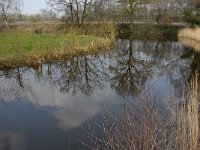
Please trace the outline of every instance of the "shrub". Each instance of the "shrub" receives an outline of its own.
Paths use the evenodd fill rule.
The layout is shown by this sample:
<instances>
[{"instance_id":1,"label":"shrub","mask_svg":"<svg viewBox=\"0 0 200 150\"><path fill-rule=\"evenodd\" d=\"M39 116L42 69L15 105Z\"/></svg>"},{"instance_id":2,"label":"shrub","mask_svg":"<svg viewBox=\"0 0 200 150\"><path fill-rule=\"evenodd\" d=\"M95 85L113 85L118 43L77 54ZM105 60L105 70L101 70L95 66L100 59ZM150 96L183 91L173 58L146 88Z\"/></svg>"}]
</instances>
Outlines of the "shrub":
<instances>
[{"instance_id":1,"label":"shrub","mask_svg":"<svg viewBox=\"0 0 200 150\"><path fill-rule=\"evenodd\" d=\"M112 118L106 108L105 115L104 124L102 130L103 134L103 138L97 136L92 132L88 132L90 133L91 145L89 146L91 149L120 150L186 150L195 150L199 149L199 115L198 111L199 103L199 92L198 88L197 77L194 78L188 86L187 92L185 93L184 100L177 104L178 105L173 105L171 100L169 100L169 107L163 110L156 102L156 96L150 97L146 92L135 102L131 106L129 103L125 102L123 107L123 111L121 115L114 115Z\"/></svg>"}]
</instances>

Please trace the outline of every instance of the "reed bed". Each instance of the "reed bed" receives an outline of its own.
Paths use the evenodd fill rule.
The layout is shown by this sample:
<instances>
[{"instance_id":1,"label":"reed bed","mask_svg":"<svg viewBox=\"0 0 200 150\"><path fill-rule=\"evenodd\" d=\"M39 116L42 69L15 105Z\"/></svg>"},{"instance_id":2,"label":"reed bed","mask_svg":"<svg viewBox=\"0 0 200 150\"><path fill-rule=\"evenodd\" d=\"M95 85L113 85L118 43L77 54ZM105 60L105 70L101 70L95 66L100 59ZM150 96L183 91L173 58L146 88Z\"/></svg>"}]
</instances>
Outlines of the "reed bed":
<instances>
[{"instance_id":1,"label":"reed bed","mask_svg":"<svg viewBox=\"0 0 200 150\"><path fill-rule=\"evenodd\" d=\"M179 36L179 41L181 41L181 43L182 43L186 46L193 49L197 52L200 52L200 42L197 42L188 38L180 37Z\"/></svg>"},{"instance_id":2,"label":"reed bed","mask_svg":"<svg viewBox=\"0 0 200 150\"><path fill-rule=\"evenodd\" d=\"M193 28L189 28L181 29L178 34L179 38L188 38L197 42L200 42L200 28L199 27L192 29Z\"/></svg>"},{"instance_id":3,"label":"reed bed","mask_svg":"<svg viewBox=\"0 0 200 150\"><path fill-rule=\"evenodd\" d=\"M188 91L185 96L185 100L182 103L180 108L178 112L177 119L177 130L175 130L176 132L176 139L178 140L176 143L176 147L181 150L197 150L200 148L199 137L200 137L199 132L199 90L198 86L197 77L194 79L195 78L192 79L190 84L189 85Z\"/></svg>"},{"instance_id":4,"label":"reed bed","mask_svg":"<svg viewBox=\"0 0 200 150\"><path fill-rule=\"evenodd\" d=\"M99 137L93 132L89 132L90 137L91 141L91 145L85 145L92 149L117 150L183 150L199 150L199 112L198 114L199 106L199 92L197 80L196 76L189 85L182 102L176 105L172 105L171 100L169 103L169 107L164 110L156 104L156 97L154 96L150 97L146 94L144 94L140 97L138 102L134 102L132 105L128 104L124 105L122 115L110 115L109 111L106 108L105 115L104 124L102 130L103 137Z\"/></svg>"}]
</instances>

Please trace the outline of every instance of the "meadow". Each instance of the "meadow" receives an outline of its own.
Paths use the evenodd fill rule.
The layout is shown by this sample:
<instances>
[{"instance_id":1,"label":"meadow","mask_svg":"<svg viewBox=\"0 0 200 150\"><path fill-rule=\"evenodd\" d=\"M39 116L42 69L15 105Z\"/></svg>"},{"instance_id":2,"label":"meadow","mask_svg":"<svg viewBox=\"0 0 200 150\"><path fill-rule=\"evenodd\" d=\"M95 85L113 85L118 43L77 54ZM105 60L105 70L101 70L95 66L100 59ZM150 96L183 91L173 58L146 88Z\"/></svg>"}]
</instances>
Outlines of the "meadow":
<instances>
[{"instance_id":1,"label":"meadow","mask_svg":"<svg viewBox=\"0 0 200 150\"><path fill-rule=\"evenodd\" d=\"M14 25L10 27L10 30L2 30L0 33L0 68L3 69L27 66L33 67L38 66L43 63L48 63L58 61L62 61L77 55L86 54L109 49L112 45L115 35L115 30L114 25L109 25L105 24L97 25L96 24L92 25L88 24L83 26L79 28L69 24L69 25L64 24L55 22L47 22L49 23L42 22L38 22L40 23L35 23L19 25Z\"/></svg>"},{"instance_id":2,"label":"meadow","mask_svg":"<svg viewBox=\"0 0 200 150\"><path fill-rule=\"evenodd\" d=\"M62 51L69 51L76 48L81 48L79 49L87 48L93 45L98 47L100 45L109 40L99 37L92 36L88 35L82 35L62 34L44 34L24 33L1 33L0 36L0 44L1 42L0 49L0 58L2 59L9 58L13 58L23 56L29 56L35 54L39 55L43 55L49 52Z\"/></svg>"}]
</instances>

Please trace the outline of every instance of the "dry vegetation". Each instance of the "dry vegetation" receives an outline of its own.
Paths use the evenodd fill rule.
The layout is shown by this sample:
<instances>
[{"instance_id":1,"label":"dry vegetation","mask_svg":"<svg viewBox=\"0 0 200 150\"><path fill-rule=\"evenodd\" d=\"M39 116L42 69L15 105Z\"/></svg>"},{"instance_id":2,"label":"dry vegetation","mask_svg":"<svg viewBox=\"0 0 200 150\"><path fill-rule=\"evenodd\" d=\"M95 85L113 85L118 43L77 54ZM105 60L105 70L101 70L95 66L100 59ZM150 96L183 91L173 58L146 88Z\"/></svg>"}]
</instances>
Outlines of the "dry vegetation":
<instances>
[{"instance_id":1,"label":"dry vegetation","mask_svg":"<svg viewBox=\"0 0 200 150\"><path fill-rule=\"evenodd\" d=\"M182 43L186 46L191 48L198 52L200 52L200 42L197 42L193 40L187 38L181 37L179 37L179 39L181 42Z\"/></svg>"},{"instance_id":2,"label":"dry vegetation","mask_svg":"<svg viewBox=\"0 0 200 150\"><path fill-rule=\"evenodd\" d=\"M196 28L192 29L190 28L186 28L179 31L179 38L188 38L197 42L200 42L200 28Z\"/></svg>"},{"instance_id":3,"label":"dry vegetation","mask_svg":"<svg viewBox=\"0 0 200 150\"><path fill-rule=\"evenodd\" d=\"M38 34L45 33L62 33L68 34L66 33L71 33L79 35L90 35L102 37L114 38L116 33L115 24L113 23L86 23L79 27L73 25L60 22L53 21L51 22L40 22L32 23L28 24L16 25L12 27L13 30L19 33L40 33Z\"/></svg>"},{"instance_id":4,"label":"dry vegetation","mask_svg":"<svg viewBox=\"0 0 200 150\"><path fill-rule=\"evenodd\" d=\"M180 30L178 36L179 36L179 40L186 46L194 49L195 51L200 52L200 28L190 29L191 28L187 28Z\"/></svg>"},{"instance_id":5,"label":"dry vegetation","mask_svg":"<svg viewBox=\"0 0 200 150\"><path fill-rule=\"evenodd\" d=\"M132 106L125 105L122 115L116 117L115 114L111 120L109 112L106 110L104 126L102 127L104 137L102 138L97 137L93 132L90 132L89 131L92 143L89 147L92 149L119 150L184 150L195 150L199 149L199 117L198 108L199 102L198 87L197 78L191 81L191 83L188 88L188 92L185 94L184 98L181 103L177 104L177 106L172 105L171 100L169 103L169 107L164 110L156 104L156 98L152 96L151 101L148 95L144 94L139 100L139 102L135 102Z\"/></svg>"},{"instance_id":6,"label":"dry vegetation","mask_svg":"<svg viewBox=\"0 0 200 150\"><path fill-rule=\"evenodd\" d=\"M200 148L199 138L199 89L198 87L199 85L197 81L197 76L196 79L192 79L191 83L190 84L184 100L181 105L182 106L178 109L177 120L177 127L179 127L175 130L176 136L175 141L177 138L176 147L179 149L196 150Z\"/></svg>"}]
</instances>

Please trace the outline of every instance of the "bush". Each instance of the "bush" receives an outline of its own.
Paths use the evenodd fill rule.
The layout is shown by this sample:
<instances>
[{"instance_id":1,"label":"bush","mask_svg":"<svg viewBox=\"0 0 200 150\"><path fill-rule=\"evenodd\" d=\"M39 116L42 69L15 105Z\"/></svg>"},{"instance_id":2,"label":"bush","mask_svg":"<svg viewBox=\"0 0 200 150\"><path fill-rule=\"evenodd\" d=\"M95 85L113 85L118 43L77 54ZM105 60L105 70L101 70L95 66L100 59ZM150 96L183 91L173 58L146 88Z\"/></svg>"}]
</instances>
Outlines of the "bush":
<instances>
[{"instance_id":1,"label":"bush","mask_svg":"<svg viewBox=\"0 0 200 150\"><path fill-rule=\"evenodd\" d=\"M34 33L38 34L42 34L43 32L43 28L41 26L40 28L36 28L34 29Z\"/></svg>"},{"instance_id":2,"label":"bush","mask_svg":"<svg viewBox=\"0 0 200 150\"><path fill-rule=\"evenodd\" d=\"M197 75L194 80L194 77L186 90L184 100L180 102L176 105L172 104L173 100L169 100L169 107L164 109L158 104L155 96L151 97L145 92L141 96L138 101L131 104L124 102L123 111L121 115L114 116L110 120L110 114L107 109L105 113L104 124L102 129L103 134L103 138L96 136L94 132L90 132L91 142L91 149L120 150L195 150L199 149L199 93L197 79Z\"/></svg>"},{"instance_id":3,"label":"bush","mask_svg":"<svg viewBox=\"0 0 200 150\"><path fill-rule=\"evenodd\" d=\"M184 17L185 21L191 24L192 25L200 25L200 2L193 2L189 8L184 11Z\"/></svg>"}]
</instances>

